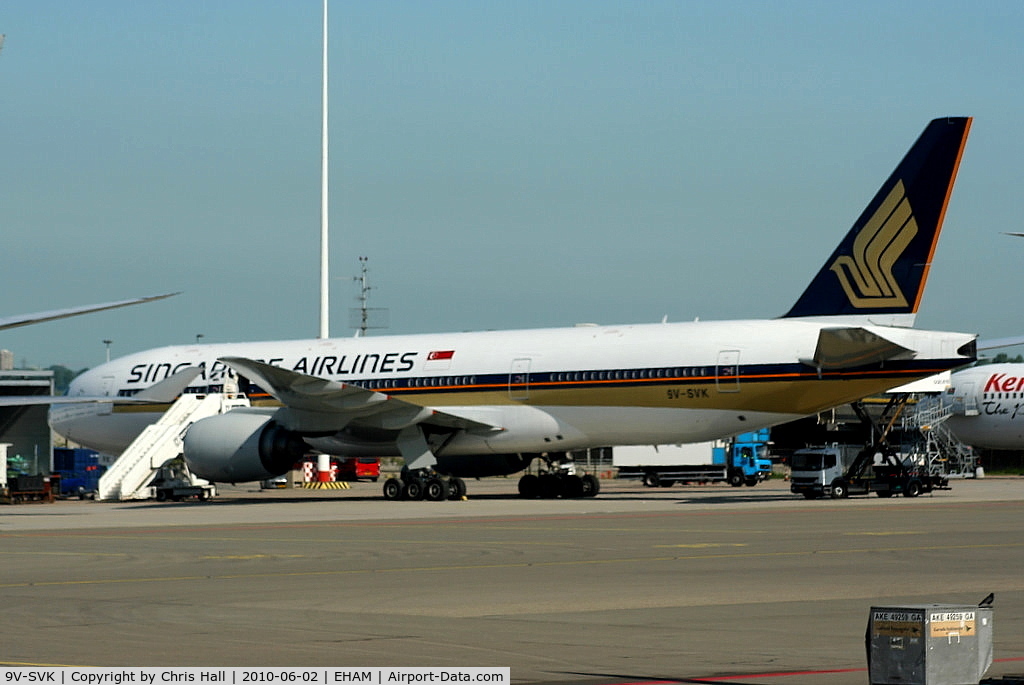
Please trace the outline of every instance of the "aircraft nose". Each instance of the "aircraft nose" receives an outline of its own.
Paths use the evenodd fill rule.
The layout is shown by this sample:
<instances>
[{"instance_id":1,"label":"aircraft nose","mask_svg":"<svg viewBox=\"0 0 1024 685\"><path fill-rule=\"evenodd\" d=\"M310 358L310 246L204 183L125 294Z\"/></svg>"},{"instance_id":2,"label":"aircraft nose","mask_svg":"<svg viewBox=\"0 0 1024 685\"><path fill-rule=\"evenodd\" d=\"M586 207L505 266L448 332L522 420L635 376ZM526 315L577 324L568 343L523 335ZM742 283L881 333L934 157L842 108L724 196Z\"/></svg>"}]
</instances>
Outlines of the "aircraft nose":
<instances>
[{"instance_id":1,"label":"aircraft nose","mask_svg":"<svg viewBox=\"0 0 1024 685\"><path fill-rule=\"evenodd\" d=\"M100 377L98 373L98 369L91 369L84 372L72 379L68 386L67 396L98 395L102 394L101 388L97 387L96 379Z\"/></svg>"}]
</instances>

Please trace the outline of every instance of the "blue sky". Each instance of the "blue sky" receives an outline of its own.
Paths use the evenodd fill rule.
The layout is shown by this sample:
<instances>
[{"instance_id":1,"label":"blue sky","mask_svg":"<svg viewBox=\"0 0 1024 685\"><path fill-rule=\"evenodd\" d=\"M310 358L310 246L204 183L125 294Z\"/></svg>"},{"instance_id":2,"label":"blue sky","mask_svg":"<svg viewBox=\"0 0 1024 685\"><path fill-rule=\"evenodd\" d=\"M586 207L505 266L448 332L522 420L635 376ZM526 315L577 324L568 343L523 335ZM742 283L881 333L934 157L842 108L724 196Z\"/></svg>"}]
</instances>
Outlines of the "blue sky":
<instances>
[{"instance_id":1,"label":"blue sky","mask_svg":"<svg viewBox=\"0 0 1024 685\"><path fill-rule=\"evenodd\" d=\"M929 119L948 114L976 117L917 325L1000 337L1024 330L1017 298L1024 242L1000 231L1023 231L1024 192L1024 3L616 2L332 2L330 7L332 336L348 336L359 256L369 257L372 306L389 308L390 333L406 333L677 320L774 317L788 309ZM14 314L179 290L172 300L4 332L0 344L28 365L94 366L104 359L104 338L115 356L163 344L312 337L319 328L320 1L7 1L0 5L0 181L2 313Z\"/></svg>"}]
</instances>

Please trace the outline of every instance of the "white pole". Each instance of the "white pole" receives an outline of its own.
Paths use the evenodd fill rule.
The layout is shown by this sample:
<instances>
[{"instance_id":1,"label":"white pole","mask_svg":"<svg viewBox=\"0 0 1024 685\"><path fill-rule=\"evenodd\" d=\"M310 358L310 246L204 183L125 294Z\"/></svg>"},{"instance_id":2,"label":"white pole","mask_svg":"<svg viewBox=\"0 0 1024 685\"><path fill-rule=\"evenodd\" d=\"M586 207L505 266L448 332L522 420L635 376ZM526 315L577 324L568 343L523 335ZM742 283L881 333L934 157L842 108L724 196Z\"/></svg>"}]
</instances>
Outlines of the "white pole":
<instances>
[{"instance_id":1,"label":"white pole","mask_svg":"<svg viewBox=\"0 0 1024 685\"><path fill-rule=\"evenodd\" d=\"M320 299L320 329L319 338L324 339L329 338L329 276L328 243L328 62L328 31L327 27L328 13L328 0L323 0L323 51L322 74L322 195L321 218L321 268Z\"/></svg>"},{"instance_id":2,"label":"white pole","mask_svg":"<svg viewBox=\"0 0 1024 685\"><path fill-rule=\"evenodd\" d=\"M7 468L7 452L12 443L0 443L0 488L6 488L8 483Z\"/></svg>"}]
</instances>

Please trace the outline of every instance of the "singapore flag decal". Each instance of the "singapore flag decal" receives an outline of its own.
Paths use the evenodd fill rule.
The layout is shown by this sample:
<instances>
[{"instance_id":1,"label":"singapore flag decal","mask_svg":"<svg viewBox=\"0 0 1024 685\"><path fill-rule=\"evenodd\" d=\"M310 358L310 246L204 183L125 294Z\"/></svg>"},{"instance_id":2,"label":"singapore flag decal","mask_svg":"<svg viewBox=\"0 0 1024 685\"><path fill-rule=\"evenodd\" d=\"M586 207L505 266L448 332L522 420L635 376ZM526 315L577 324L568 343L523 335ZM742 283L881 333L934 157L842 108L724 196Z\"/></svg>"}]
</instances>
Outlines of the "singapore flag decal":
<instances>
[{"instance_id":1,"label":"singapore flag decal","mask_svg":"<svg viewBox=\"0 0 1024 685\"><path fill-rule=\"evenodd\" d=\"M425 370L442 371L449 370L455 353L455 350L436 350L428 353L424 366Z\"/></svg>"}]
</instances>

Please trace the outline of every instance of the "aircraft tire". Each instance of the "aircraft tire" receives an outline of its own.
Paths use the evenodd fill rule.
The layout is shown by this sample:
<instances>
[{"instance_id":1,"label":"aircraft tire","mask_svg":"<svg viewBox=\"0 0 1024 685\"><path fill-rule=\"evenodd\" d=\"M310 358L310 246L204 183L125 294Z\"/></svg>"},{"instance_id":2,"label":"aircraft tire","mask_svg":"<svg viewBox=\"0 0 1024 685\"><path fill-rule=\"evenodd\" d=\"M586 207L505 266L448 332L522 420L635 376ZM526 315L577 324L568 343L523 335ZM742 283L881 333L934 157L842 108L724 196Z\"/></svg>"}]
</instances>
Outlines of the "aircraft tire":
<instances>
[{"instance_id":1,"label":"aircraft tire","mask_svg":"<svg viewBox=\"0 0 1024 685\"><path fill-rule=\"evenodd\" d=\"M459 500L466 496L467 490L465 482L460 478L454 477L449 479L447 483L448 491L448 499L453 500Z\"/></svg>"},{"instance_id":2,"label":"aircraft tire","mask_svg":"<svg viewBox=\"0 0 1024 685\"><path fill-rule=\"evenodd\" d=\"M591 474L587 474L582 477L583 489L583 497L594 497L600 492L600 482L598 478Z\"/></svg>"},{"instance_id":3,"label":"aircraft tire","mask_svg":"<svg viewBox=\"0 0 1024 685\"><path fill-rule=\"evenodd\" d=\"M427 480L424 485L424 498L429 501L443 501L447 498L448 488L444 481L439 478L433 477Z\"/></svg>"},{"instance_id":4,"label":"aircraft tire","mask_svg":"<svg viewBox=\"0 0 1024 685\"><path fill-rule=\"evenodd\" d=\"M423 482L415 478L404 484L403 491L403 497L408 500L415 501L419 501L423 499L424 495L424 487Z\"/></svg>"},{"instance_id":5,"label":"aircraft tire","mask_svg":"<svg viewBox=\"0 0 1024 685\"><path fill-rule=\"evenodd\" d=\"M403 489L402 482L396 478L388 478L383 485L383 495L385 500L392 501L397 501L402 497Z\"/></svg>"},{"instance_id":6,"label":"aircraft tire","mask_svg":"<svg viewBox=\"0 0 1024 685\"><path fill-rule=\"evenodd\" d=\"M553 499L557 498L562 489L562 485L558 476L551 474L546 474L539 477L539 494L542 499Z\"/></svg>"},{"instance_id":7,"label":"aircraft tire","mask_svg":"<svg viewBox=\"0 0 1024 685\"><path fill-rule=\"evenodd\" d=\"M539 495L539 477L533 474L526 474L520 478L518 485L518 490L521 497L528 499L536 499Z\"/></svg>"},{"instance_id":8,"label":"aircraft tire","mask_svg":"<svg viewBox=\"0 0 1024 685\"><path fill-rule=\"evenodd\" d=\"M573 498L580 498L584 496L584 485L582 477L571 475L561 479L561 496L566 499Z\"/></svg>"}]
</instances>

